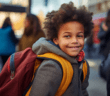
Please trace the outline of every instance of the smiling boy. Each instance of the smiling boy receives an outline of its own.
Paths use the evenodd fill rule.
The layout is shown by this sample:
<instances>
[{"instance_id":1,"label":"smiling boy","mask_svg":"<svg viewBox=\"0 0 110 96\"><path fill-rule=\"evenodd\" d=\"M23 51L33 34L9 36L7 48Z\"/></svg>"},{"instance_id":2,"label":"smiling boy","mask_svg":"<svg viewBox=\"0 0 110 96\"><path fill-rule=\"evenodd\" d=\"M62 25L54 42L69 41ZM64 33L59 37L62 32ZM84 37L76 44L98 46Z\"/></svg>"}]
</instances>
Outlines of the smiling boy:
<instances>
[{"instance_id":1,"label":"smiling boy","mask_svg":"<svg viewBox=\"0 0 110 96\"><path fill-rule=\"evenodd\" d=\"M93 28L92 17L92 13L88 12L85 8L86 7L82 7L78 9L75 7L74 6L72 2L68 3L70 4L62 4L59 10L57 11L53 11L47 14L46 16L46 20L44 24L44 28L46 33L46 38L41 38L34 44L32 48L34 52L38 55L41 55L47 53L52 53L57 55L65 59L70 62L71 65L74 73L73 74L72 79L70 83L65 91L62 95L56 95L58 89L60 85L64 74L60 65L59 64L59 63L52 59L47 59L39 58L43 60L40 66L37 71L33 82L31 91L29 96L88 96L87 87L88 87L89 71L89 66L87 62L87 73L85 78L83 81L83 75L82 68L81 66L84 61L84 53L83 49L84 45L84 38L85 38L91 34Z\"/></svg>"},{"instance_id":2,"label":"smiling boy","mask_svg":"<svg viewBox=\"0 0 110 96\"><path fill-rule=\"evenodd\" d=\"M84 26L80 23L76 21L72 21L74 22L68 22L62 25L59 30L58 34L58 38L54 38L53 41L57 46L58 44L61 49L63 51L67 54L74 57L78 55L81 50L83 49L84 45Z\"/></svg>"}]
</instances>

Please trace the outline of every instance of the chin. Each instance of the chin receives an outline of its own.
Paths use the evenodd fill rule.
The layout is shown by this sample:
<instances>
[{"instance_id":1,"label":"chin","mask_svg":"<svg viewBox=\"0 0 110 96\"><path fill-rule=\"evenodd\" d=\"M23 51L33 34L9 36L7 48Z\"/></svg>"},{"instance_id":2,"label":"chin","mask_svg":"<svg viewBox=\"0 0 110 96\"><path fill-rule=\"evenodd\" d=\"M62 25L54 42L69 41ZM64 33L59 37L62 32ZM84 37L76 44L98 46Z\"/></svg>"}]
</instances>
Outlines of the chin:
<instances>
[{"instance_id":1,"label":"chin","mask_svg":"<svg viewBox=\"0 0 110 96\"><path fill-rule=\"evenodd\" d=\"M79 54L75 54L74 55L70 55L71 57L75 57Z\"/></svg>"},{"instance_id":2,"label":"chin","mask_svg":"<svg viewBox=\"0 0 110 96\"><path fill-rule=\"evenodd\" d=\"M79 54L77 53L73 53L75 54L69 54L70 56L75 57Z\"/></svg>"}]
</instances>

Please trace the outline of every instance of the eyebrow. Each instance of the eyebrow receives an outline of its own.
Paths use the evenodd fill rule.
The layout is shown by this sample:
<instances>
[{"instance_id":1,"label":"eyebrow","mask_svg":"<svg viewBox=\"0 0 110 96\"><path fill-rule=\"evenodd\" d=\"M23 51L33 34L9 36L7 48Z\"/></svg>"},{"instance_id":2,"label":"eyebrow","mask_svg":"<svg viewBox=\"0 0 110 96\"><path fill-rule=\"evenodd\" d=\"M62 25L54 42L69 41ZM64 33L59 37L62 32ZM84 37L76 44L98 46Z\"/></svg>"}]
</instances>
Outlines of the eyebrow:
<instances>
[{"instance_id":1,"label":"eyebrow","mask_svg":"<svg viewBox=\"0 0 110 96\"><path fill-rule=\"evenodd\" d=\"M65 32L62 34L68 33L72 33L70 32Z\"/></svg>"},{"instance_id":2,"label":"eyebrow","mask_svg":"<svg viewBox=\"0 0 110 96\"><path fill-rule=\"evenodd\" d=\"M65 32L62 34L68 33L72 33L70 32ZM78 34L81 33L85 33L81 31L82 32L78 32Z\"/></svg>"},{"instance_id":3,"label":"eyebrow","mask_svg":"<svg viewBox=\"0 0 110 96\"><path fill-rule=\"evenodd\" d=\"M85 33L83 32L77 32L80 33Z\"/></svg>"}]
</instances>

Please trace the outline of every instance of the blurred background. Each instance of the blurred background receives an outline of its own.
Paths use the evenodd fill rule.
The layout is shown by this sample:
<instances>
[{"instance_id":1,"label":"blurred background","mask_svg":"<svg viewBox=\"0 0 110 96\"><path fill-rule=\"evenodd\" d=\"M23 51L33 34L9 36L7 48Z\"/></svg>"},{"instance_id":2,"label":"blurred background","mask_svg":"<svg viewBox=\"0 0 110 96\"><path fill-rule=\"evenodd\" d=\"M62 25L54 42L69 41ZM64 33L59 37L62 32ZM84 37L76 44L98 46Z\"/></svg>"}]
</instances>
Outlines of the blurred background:
<instances>
[{"instance_id":1,"label":"blurred background","mask_svg":"<svg viewBox=\"0 0 110 96\"><path fill-rule=\"evenodd\" d=\"M47 13L53 10L57 10L60 6L63 3L67 3L71 1L75 3L73 4L77 7L82 6L80 5L85 5L89 11L93 12L93 18L94 26L92 40L92 46L91 53L87 51L88 45L85 43L84 52L85 50L85 59L86 57L90 65L90 75L88 91L89 91L89 96L106 96L106 81L99 76L99 66L101 62L102 57L99 54L99 49L100 41L97 36L101 22L104 21L107 13L108 9L110 9L110 0L0 0L0 29L2 25L4 20L6 17L10 17L10 18L12 22L12 27L17 38L21 38L22 34L23 34L24 26L24 22L25 18L28 13L31 13L35 15L40 19L42 27L45 17ZM86 43L86 40L88 39L85 39L85 41Z\"/></svg>"},{"instance_id":2,"label":"blurred background","mask_svg":"<svg viewBox=\"0 0 110 96\"><path fill-rule=\"evenodd\" d=\"M99 29L99 25L106 16L106 13L107 11L110 7L110 1L108 0L76 0L78 1L74 0L0 0L0 28L5 18L8 16L10 17L13 25L13 29L14 29L16 35L22 35L23 29L24 19L26 15L26 14L31 12L33 14L38 15L41 21L41 23L44 21L45 15L49 12L53 10L57 10L63 2L64 3L68 3L69 1L73 1L75 5L75 6L80 7L78 6L85 5L88 9L88 10L94 13L93 17L93 21L95 24L94 33L93 35L94 39L94 43L97 44L100 42L97 37L97 34Z\"/></svg>"},{"instance_id":3,"label":"blurred background","mask_svg":"<svg viewBox=\"0 0 110 96\"><path fill-rule=\"evenodd\" d=\"M45 17L45 15L49 12L53 10L57 10L63 2L64 3L68 3L69 1L73 1L75 5L75 6L80 7L78 6L85 5L88 9L88 10L94 13L93 17L93 21L95 25L93 37L95 38L93 39L95 44L101 43L100 42L97 37L97 34L99 30L99 26L101 22L105 19L107 10L110 8L110 1L108 0L0 0L0 27L1 27L4 20L8 15L11 19L13 27L14 30L16 35L22 35L23 31L22 32L24 25L23 27L24 21L24 17L25 19L26 14L31 12L33 14L38 15L40 20L41 20L41 24L44 21Z\"/></svg>"}]
</instances>

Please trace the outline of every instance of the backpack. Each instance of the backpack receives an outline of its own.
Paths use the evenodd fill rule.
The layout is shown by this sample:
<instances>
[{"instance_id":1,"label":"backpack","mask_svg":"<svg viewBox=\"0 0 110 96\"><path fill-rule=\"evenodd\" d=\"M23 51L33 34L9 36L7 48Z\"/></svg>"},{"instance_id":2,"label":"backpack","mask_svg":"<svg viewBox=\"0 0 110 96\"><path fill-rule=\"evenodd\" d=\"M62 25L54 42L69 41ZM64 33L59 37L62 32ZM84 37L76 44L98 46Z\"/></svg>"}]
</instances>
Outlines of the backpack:
<instances>
[{"instance_id":1,"label":"backpack","mask_svg":"<svg viewBox=\"0 0 110 96\"><path fill-rule=\"evenodd\" d=\"M0 75L0 78L3 78L0 81L0 96L29 96L30 91L31 89L31 85L34 78L34 75L37 69L41 63L42 62L41 59L37 58L38 57L53 59L59 62L60 62L63 71L63 75L62 80L60 86L57 91L55 96L60 96L65 92L69 85L72 79L73 75L73 69L70 63L70 62L63 58L53 53L46 53L42 55L37 55L33 52L31 48L26 48L26 49L20 52L17 52L11 55L8 59L4 66ZM83 75L84 73L83 82L86 77L87 73L87 64L85 60L83 63Z\"/></svg>"}]
</instances>

